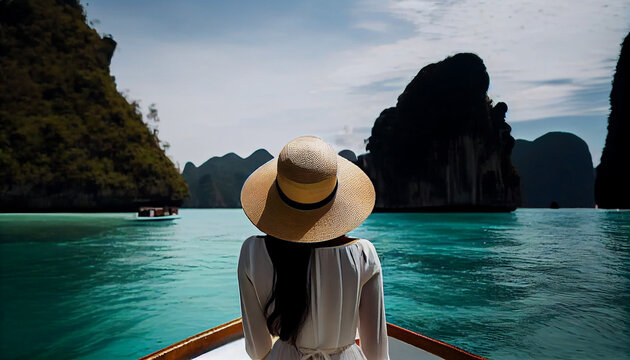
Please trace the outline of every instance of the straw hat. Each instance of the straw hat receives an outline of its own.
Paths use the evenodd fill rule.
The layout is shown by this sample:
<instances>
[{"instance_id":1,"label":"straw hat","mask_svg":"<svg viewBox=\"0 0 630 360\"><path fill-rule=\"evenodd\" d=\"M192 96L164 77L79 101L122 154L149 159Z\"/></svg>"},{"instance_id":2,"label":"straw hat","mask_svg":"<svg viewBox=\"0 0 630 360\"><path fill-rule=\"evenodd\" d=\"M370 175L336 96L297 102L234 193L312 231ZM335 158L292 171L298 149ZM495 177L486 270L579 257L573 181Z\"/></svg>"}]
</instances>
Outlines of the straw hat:
<instances>
[{"instance_id":1,"label":"straw hat","mask_svg":"<svg viewBox=\"0 0 630 360\"><path fill-rule=\"evenodd\" d=\"M277 159L273 159L264 164L251 174L244 184L241 193L242 208L249 219L258 229L267 234L280 239L296 242L319 242L329 240L345 234L362 223L372 211L375 201L375 190L370 180L364 172L351 162L336 154L332 147L321 139L311 136L303 136L290 141L282 150Z\"/></svg>"}]
</instances>

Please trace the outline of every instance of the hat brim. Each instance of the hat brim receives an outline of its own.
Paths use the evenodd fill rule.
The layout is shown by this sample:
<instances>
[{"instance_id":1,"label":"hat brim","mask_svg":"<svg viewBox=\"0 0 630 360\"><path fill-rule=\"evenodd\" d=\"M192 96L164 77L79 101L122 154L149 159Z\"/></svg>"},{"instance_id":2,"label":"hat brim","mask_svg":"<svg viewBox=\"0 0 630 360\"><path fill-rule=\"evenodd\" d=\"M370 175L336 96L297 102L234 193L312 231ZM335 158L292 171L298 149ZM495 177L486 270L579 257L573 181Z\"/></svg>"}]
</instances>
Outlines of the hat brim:
<instances>
[{"instance_id":1,"label":"hat brim","mask_svg":"<svg viewBox=\"0 0 630 360\"><path fill-rule=\"evenodd\" d=\"M327 204L319 208L311 210L302 210L291 207L280 198L275 183L277 172L277 159L273 159L263 165L253 172L245 182L241 192L241 201L243 210L253 225L266 234L284 240L310 243L330 240L345 234L358 226L369 216L373 209L375 201L375 191L372 183L367 175L353 163L338 155L337 172L338 188L334 198Z\"/></svg>"}]
</instances>

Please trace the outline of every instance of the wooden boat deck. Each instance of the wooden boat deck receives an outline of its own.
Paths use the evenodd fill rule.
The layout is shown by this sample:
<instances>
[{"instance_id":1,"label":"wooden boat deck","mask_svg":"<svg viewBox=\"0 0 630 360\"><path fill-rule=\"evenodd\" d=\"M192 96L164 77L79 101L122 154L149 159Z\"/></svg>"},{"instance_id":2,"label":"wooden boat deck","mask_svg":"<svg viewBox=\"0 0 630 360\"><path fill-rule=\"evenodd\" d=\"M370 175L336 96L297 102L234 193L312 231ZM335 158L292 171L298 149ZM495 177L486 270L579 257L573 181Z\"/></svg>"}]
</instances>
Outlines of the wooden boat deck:
<instances>
[{"instance_id":1,"label":"wooden boat deck","mask_svg":"<svg viewBox=\"0 0 630 360\"><path fill-rule=\"evenodd\" d=\"M193 359L197 360L222 359L233 360L250 359L246 352L242 330L242 319L239 318L186 339L142 358L139 360L170 360ZM390 360L435 360L439 359L468 360L487 360L482 357L465 351L449 344L418 334L392 324L387 323L390 352Z\"/></svg>"},{"instance_id":2,"label":"wooden boat deck","mask_svg":"<svg viewBox=\"0 0 630 360\"><path fill-rule=\"evenodd\" d=\"M193 360L214 360L219 359L242 360L248 360L250 359L245 350L245 345L244 338L241 338L198 356L193 358ZM390 352L392 360L401 359L434 360L439 360L444 359L421 349L410 346L406 343L397 339L390 337L389 342Z\"/></svg>"}]
</instances>

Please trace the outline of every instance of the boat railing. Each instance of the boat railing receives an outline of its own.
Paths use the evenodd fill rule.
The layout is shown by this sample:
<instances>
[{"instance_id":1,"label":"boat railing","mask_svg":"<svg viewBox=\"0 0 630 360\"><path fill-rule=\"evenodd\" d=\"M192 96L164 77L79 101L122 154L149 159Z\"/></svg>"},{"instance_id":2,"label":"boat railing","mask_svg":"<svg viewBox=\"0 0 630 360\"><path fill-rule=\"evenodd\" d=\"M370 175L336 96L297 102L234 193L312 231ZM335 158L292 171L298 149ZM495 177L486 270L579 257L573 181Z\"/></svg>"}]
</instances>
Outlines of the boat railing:
<instances>
[{"instance_id":1,"label":"boat railing","mask_svg":"<svg viewBox=\"0 0 630 360\"><path fill-rule=\"evenodd\" d=\"M229 322L205 331L143 357L138 360L173 360L190 359L205 353L243 337L242 318L238 318ZM387 325L388 336L392 337L416 348L421 349L443 359L462 360L488 360L483 357L471 353L449 344L411 331L389 323Z\"/></svg>"}]
</instances>

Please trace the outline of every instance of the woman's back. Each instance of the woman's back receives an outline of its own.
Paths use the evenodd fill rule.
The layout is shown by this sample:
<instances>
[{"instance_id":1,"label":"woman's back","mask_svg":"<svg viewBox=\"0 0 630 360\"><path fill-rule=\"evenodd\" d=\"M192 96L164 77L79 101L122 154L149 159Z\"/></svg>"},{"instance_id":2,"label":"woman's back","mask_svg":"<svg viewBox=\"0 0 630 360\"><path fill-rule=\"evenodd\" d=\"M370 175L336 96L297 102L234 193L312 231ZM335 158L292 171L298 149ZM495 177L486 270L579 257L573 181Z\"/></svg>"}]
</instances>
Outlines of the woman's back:
<instances>
[{"instance_id":1,"label":"woman's back","mask_svg":"<svg viewBox=\"0 0 630 360\"><path fill-rule=\"evenodd\" d=\"M316 137L304 136L291 140L280 152L278 156L256 169L245 182L241 191L242 208L248 219L268 237L251 237L246 240L241 251L238 273L244 334L248 353L252 358L259 359L267 356L271 359L387 359L387 339L380 262L372 244L366 239L340 246L327 247L348 239L345 234L360 225L370 214L375 204L376 192L368 176L356 165L337 154L331 145ZM354 342L357 324L363 351ZM272 347L271 334L278 335L280 339Z\"/></svg>"},{"instance_id":2,"label":"woman's back","mask_svg":"<svg viewBox=\"0 0 630 360\"><path fill-rule=\"evenodd\" d=\"M297 335L295 346L280 340L274 346L269 355L270 359L322 358L357 359L387 359L387 340L380 261L373 246L368 240L361 239L339 246L314 248L310 266L310 307ZM248 354L254 358L263 358L271 348L271 337L268 331L264 309L272 291L274 278L274 268L265 243L265 237L252 237L247 239L241 249L238 271L244 329ZM354 343L357 327L359 327L362 351Z\"/></svg>"}]
</instances>

